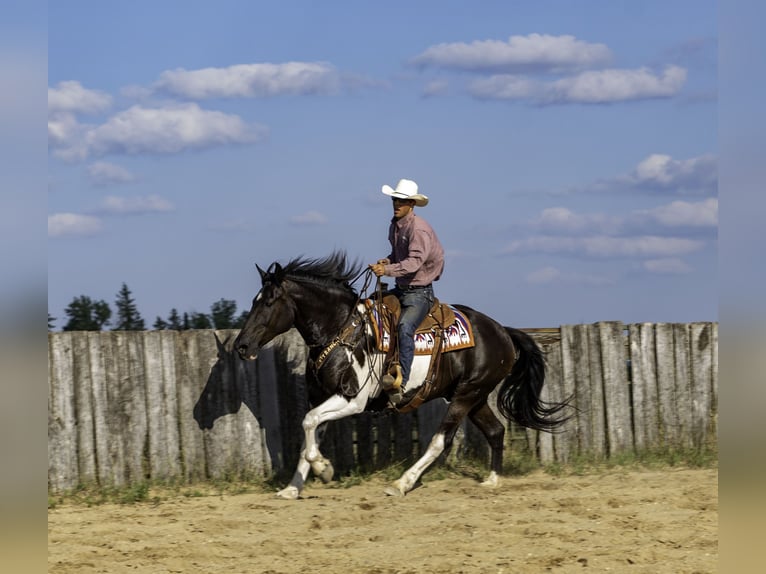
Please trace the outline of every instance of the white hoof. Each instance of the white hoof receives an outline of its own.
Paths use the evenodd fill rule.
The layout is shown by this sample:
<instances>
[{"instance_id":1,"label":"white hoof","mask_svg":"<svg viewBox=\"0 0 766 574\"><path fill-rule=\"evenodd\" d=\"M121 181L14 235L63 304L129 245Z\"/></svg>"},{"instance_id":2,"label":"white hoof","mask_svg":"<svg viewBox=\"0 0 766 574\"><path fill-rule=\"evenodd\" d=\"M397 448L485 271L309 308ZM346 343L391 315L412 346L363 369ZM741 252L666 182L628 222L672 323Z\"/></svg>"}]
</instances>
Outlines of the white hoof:
<instances>
[{"instance_id":1,"label":"white hoof","mask_svg":"<svg viewBox=\"0 0 766 574\"><path fill-rule=\"evenodd\" d=\"M290 500L295 500L299 498L300 493L297 487L291 485L281 490L276 493L276 497L281 499Z\"/></svg>"},{"instance_id":2,"label":"white hoof","mask_svg":"<svg viewBox=\"0 0 766 574\"><path fill-rule=\"evenodd\" d=\"M401 497L405 496L406 492L402 487L398 480L392 484L393 485L388 486L384 489L384 493L389 496Z\"/></svg>"},{"instance_id":3,"label":"white hoof","mask_svg":"<svg viewBox=\"0 0 766 574\"><path fill-rule=\"evenodd\" d=\"M500 485L500 479L496 472L492 471L485 481L479 484L484 487L492 488L496 487Z\"/></svg>"}]
</instances>

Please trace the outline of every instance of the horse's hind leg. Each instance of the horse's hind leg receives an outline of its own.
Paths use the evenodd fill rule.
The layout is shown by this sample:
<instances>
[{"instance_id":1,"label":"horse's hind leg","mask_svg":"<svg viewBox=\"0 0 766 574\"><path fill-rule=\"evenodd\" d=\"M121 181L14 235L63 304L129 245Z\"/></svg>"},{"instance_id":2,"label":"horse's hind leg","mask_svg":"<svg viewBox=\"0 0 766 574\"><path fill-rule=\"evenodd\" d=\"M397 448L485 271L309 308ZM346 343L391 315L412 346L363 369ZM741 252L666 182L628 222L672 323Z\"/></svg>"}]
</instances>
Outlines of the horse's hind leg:
<instances>
[{"instance_id":1,"label":"horse's hind leg","mask_svg":"<svg viewBox=\"0 0 766 574\"><path fill-rule=\"evenodd\" d=\"M474 408L469 414L469 419L481 430L488 442L491 450L490 473L486 480L480 484L484 486L489 486L493 487L499 485L499 476L502 472L502 466L505 429L485 400L481 405Z\"/></svg>"},{"instance_id":2,"label":"horse's hind leg","mask_svg":"<svg viewBox=\"0 0 766 574\"><path fill-rule=\"evenodd\" d=\"M394 496L403 496L412 489L425 470L445 451L449 451L460 423L470 409L470 405L455 398L450 404L444 419L435 435L433 436L425 453L408 469L390 486L385 489L386 494Z\"/></svg>"}]
</instances>

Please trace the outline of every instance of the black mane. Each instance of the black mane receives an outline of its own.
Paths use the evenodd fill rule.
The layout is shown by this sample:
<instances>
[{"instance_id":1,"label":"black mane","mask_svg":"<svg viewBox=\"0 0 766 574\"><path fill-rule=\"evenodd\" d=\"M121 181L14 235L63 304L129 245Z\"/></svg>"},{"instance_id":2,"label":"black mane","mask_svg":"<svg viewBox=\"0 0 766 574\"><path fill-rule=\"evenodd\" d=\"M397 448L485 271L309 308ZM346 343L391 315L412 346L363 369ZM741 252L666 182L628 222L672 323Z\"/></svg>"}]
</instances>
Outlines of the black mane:
<instances>
[{"instance_id":1,"label":"black mane","mask_svg":"<svg viewBox=\"0 0 766 574\"><path fill-rule=\"evenodd\" d=\"M308 259L301 256L290 261L283 268L286 276L295 280L312 280L345 287L356 293L349 283L359 277L362 270L362 264L357 261L349 262L346 253L342 251L335 251L328 256L320 259Z\"/></svg>"}]
</instances>

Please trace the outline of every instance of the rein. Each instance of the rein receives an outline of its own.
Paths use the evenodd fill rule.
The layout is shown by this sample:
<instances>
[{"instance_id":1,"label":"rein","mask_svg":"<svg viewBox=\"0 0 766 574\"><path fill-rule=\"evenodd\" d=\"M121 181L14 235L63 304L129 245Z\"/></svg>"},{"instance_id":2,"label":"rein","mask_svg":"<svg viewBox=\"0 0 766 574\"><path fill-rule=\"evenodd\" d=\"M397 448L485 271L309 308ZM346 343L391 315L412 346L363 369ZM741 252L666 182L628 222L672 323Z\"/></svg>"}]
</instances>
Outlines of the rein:
<instances>
[{"instance_id":1,"label":"rein","mask_svg":"<svg viewBox=\"0 0 766 574\"><path fill-rule=\"evenodd\" d=\"M364 296L371 280L372 272L370 269L365 269L349 283L353 283L363 275L366 274L365 282L357 297L356 301L352 304L349 315L344 323L344 327L338 335L332 339L328 345L324 348L313 363L313 369L315 374L317 374L329 356L337 347L342 346L352 347L352 342L347 339L356 329L359 323L352 320L358 305ZM364 322L363 314L360 321Z\"/></svg>"}]
</instances>

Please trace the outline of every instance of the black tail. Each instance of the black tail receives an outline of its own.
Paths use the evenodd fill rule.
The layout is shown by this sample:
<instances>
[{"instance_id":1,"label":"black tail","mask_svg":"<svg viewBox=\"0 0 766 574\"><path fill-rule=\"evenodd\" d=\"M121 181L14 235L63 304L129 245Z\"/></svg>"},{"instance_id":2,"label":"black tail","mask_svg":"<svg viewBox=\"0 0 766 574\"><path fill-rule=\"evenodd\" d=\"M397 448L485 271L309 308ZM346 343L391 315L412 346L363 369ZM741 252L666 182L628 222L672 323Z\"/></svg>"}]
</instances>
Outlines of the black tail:
<instances>
[{"instance_id":1,"label":"black tail","mask_svg":"<svg viewBox=\"0 0 766 574\"><path fill-rule=\"evenodd\" d=\"M505 327L518 351L518 356L510 375L503 381L498 394L497 407L504 416L522 426L537 430L551 432L571 418L571 415L556 416L568 407L572 397L561 403L551 403L539 400L545 377L545 362L543 352L532 337L526 333L517 329Z\"/></svg>"}]
</instances>

